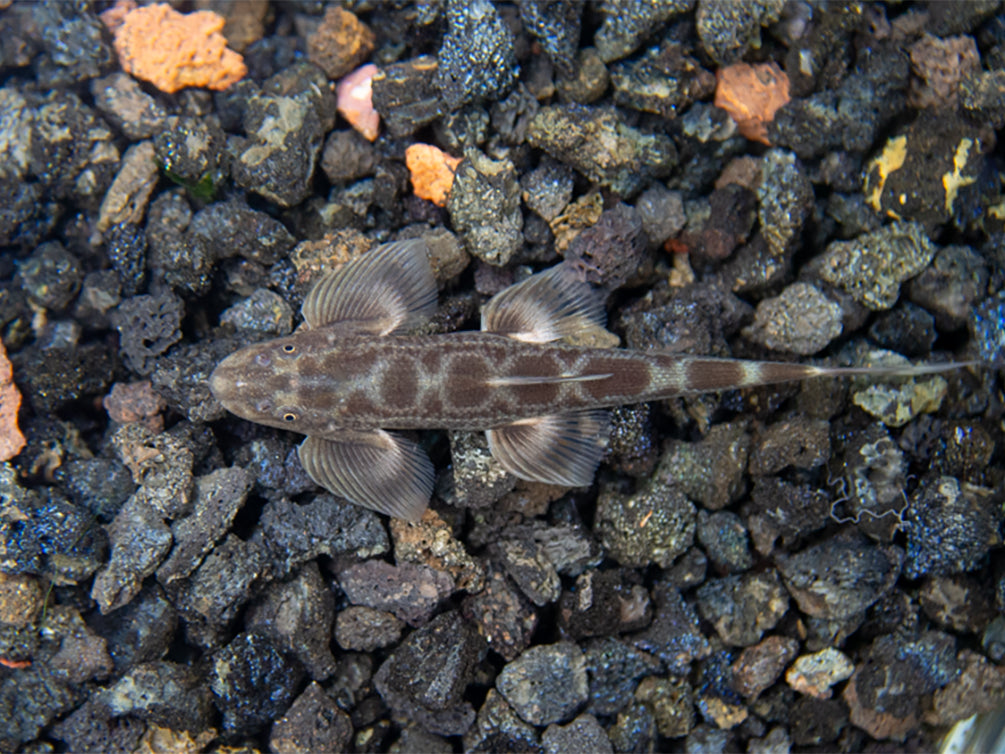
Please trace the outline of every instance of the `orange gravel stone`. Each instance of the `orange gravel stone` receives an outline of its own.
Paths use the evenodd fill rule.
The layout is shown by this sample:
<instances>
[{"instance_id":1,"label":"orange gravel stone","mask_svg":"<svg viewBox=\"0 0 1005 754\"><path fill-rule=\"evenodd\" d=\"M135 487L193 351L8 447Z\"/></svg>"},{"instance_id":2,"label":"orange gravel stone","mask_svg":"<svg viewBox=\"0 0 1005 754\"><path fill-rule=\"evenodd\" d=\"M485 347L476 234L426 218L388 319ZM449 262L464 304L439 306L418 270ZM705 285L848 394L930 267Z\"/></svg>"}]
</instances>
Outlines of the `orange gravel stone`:
<instances>
[{"instance_id":1,"label":"orange gravel stone","mask_svg":"<svg viewBox=\"0 0 1005 754\"><path fill-rule=\"evenodd\" d=\"M21 395L13 381L12 366L7 356L2 342L0 342L0 462L9 460L18 454L27 442L18 427L17 420L18 411L21 403Z\"/></svg>"},{"instance_id":2,"label":"orange gravel stone","mask_svg":"<svg viewBox=\"0 0 1005 754\"><path fill-rule=\"evenodd\" d=\"M227 41L221 33L225 19L212 11L200 11L188 14L180 14L164 3L138 8L128 12L119 27L114 30L114 46L123 70L140 79L151 83L164 92L173 93L187 87L204 87L215 90L223 90L244 77L247 72L242 56L226 47Z\"/></svg>"},{"instance_id":3,"label":"orange gravel stone","mask_svg":"<svg viewBox=\"0 0 1005 754\"><path fill-rule=\"evenodd\" d=\"M772 121L777 110L790 101L788 76L774 62L761 64L739 63L719 69L716 74L717 82L714 104L728 113L737 124L740 133L748 139L770 145L767 135L767 124Z\"/></svg>"},{"instance_id":4,"label":"orange gravel stone","mask_svg":"<svg viewBox=\"0 0 1005 754\"><path fill-rule=\"evenodd\" d=\"M426 199L441 207L445 206L453 182L456 169L461 160L446 153L434 146L423 144L413 144L406 149L406 164L410 172L414 192L419 198Z\"/></svg>"}]
</instances>

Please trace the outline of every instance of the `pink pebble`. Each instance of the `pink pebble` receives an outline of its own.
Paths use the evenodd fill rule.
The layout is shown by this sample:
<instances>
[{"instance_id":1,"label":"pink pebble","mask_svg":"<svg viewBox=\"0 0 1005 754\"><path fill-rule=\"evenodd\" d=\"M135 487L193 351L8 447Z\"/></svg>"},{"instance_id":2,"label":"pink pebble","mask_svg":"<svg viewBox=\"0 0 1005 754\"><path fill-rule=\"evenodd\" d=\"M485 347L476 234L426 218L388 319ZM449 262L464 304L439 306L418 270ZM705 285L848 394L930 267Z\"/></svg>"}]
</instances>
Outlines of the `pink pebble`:
<instances>
[{"instance_id":1,"label":"pink pebble","mask_svg":"<svg viewBox=\"0 0 1005 754\"><path fill-rule=\"evenodd\" d=\"M379 123L379 115L372 105L372 79L379 69L371 63L362 66L344 77L339 81L336 88L337 98L337 110L357 131L370 141L375 141L378 135Z\"/></svg>"}]
</instances>

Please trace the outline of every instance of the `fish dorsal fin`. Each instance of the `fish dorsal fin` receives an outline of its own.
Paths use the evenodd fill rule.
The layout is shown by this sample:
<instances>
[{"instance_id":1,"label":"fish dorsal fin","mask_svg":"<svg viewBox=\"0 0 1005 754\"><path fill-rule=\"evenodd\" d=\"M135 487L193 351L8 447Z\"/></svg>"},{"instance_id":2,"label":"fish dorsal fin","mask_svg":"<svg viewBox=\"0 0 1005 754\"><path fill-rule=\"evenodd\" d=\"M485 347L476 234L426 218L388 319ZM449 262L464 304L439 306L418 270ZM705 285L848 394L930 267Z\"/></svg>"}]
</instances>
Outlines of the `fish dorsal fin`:
<instances>
[{"instance_id":1,"label":"fish dorsal fin","mask_svg":"<svg viewBox=\"0 0 1005 754\"><path fill-rule=\"evenodd\" d=\"M482 330L500 334L525 342L544 343L571 337L584 332L604 327L606 316L602 300L589 284L577 278L575 270L567 264L558 264L502 291L489 301L482 311Z\"/></svg>"},{"instance_id":2,"label":"fish dorsal fin","mask_svg":"<svg viewBox=\"0 0 1005 754\"><path fill-rule=\"evenodd\" d=\"M423 323L435 312L437 288L428 259L426 243L421 239L411 239L382 245L320 279L307 296L302 307L302 313L309 328L316 328L335 323L353 324L354 330L381 335L413 328Z\"/></svg>"},{"instance_id":3,"label":"fish dorsal fin","mask_svg":"<svg viewBox=\"0 0 1005 754\"><path fill-rule=\"evenodd\" d=\"M609 412L602 410L589 410L571 413L536 417L486 431L491 453L506 470L518 477L527 480L574 487L591 485L597 467L604 453L609 426Z\"/></svg>"},{"instance_id":4,"label":"fish dorsal fin","mask_svg":"<svg viewBox=\"0 0 1005 754\"><path fill-rule=\"evenodd\" d=\"M417 521L426 509L433 490L434 470L428 456L413 442L382 430L345 432L339 441L310 436L299 447L298 452L301 463L308 474L317 484L352 502L380 513L411 521Z\"/></svg>"}]
</instances>

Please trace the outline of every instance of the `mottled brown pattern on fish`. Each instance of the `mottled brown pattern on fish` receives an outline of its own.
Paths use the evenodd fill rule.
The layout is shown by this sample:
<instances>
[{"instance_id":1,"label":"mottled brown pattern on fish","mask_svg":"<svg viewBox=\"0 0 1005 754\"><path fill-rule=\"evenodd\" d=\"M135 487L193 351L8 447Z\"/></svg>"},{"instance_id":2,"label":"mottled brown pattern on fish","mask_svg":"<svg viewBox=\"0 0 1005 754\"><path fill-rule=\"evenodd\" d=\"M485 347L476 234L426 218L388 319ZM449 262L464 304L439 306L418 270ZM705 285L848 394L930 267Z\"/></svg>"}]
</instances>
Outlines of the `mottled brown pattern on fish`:
<instances>
[{"instance_id":1,"label":"mottled brown pattern on fish","mask_svg":"<svg viewBox=\"0 0 1005 754\"><path fill-rule=\"evenodd\" d=\"M288 410L296 416L288 428L308 434L331 436L340 429L416 429L421 428L484 429L542 415L640 402L684 393L737 387L754 382L805 377L810 368L800 365L763 365L659 353L530 344L492 333L466 332L435 336L341 337L333 340L320 330L304 332L260 347L274 354L267 370L246 380L244 399L250 403L275 401L279 415ZM598 377L605 378L580 381L532 382L526 378ZM296 356L279 355L288 341L296 343ZM508 378L522 378L526 381L506 384Z\"/></svg>"},{"instance_id":2,"label":"mottled brown pattern on fish","mask_svg":"<svg viewBox=\"0 0 1005 754\"><path fill-rule=\"evenodd\" d=\"M308 435L298 452L305 470L313 480L334 493L378 511L417 521L434 488L435 472L428 456L411 439L385 431L431 428L486 430L492 454L506 470L522 479L571 486L588 485L601 459L609 418L603 408L676 396L826 375L930 373L946 367L930 366L885 369L820 367L687 356L656 352L579 348L562 344L604 325L603 303L567 266L557 265L501 292L482 309L482 331L430 336L409 335L434 313L436 289L424 242L413 240L389 243L321 280L308 295L303 308L306 326L293 335L242 349L219 364L209 379L210 389L225 407L248 420Z\"/></svg>"}]
</instances>

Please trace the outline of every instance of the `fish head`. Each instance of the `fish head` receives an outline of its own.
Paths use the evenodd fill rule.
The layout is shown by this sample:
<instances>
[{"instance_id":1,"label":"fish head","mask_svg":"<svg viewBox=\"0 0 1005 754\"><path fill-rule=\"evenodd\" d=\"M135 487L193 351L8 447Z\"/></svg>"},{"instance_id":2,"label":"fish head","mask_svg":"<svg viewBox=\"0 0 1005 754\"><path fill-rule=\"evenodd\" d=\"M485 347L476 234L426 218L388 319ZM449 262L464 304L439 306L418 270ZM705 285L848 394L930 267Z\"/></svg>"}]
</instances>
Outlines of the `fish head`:
<instances>
[{"instance_id":1,"label":"fish head","mask_svg":"<svg viewBox=\"0 0 1005 754\"><path fill-rule=\"evenodd\" d=\"M300 374L300 361L307 350L295 335L248 346L228 356L219 363L209 378L209 386L212 394L228 411L248 421L307 434L310 428L310 417L305 409Z\"/></svg>"}]
</instances>

